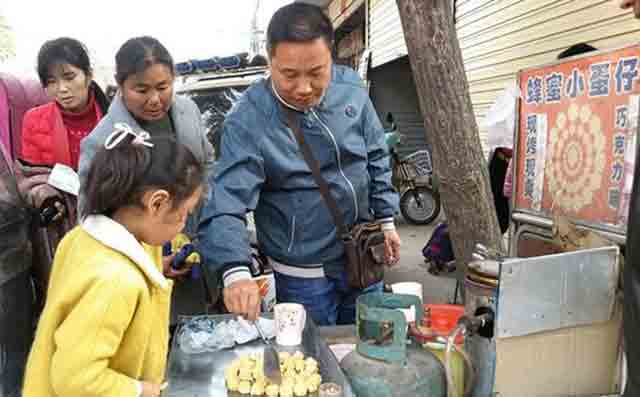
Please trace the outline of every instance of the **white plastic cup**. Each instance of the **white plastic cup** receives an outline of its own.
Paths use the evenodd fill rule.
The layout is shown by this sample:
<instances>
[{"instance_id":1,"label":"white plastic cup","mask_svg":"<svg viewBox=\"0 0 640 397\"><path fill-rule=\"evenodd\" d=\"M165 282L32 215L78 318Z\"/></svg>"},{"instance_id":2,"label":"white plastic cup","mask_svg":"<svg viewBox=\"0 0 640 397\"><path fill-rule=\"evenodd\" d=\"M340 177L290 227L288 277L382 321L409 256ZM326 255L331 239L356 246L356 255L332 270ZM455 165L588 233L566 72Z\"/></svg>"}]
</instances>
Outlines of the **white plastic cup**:
<instances>
[{"instance_id":1,"label":"white plastic cup","mask_svg":"<svg viewBox=\"0 0 640 397\"><path fill-rule=\"evenodd\" d=\"M303 306L303 305L295 303L279 303L274 306L274 315L276 331L276 343L282 346L294 346L302 344L302 335L306 321L306 311Z\"/></svg>"},{"instance_id":2,"label":"white plastic cup","mask_svg":"<svg viewBox=\"0 0 640 397\"><path fill-rule=\"evenodd\" d=\"M404 294L417 296L422 304L423 300L423 288L421 283L415 282L401 282L399 283L395 283L391 285L392 292L398 294ZM415 313L415 306L412 305L410 309L397 309L404 313L407 323L416 322Z\"/></svg>"}]
</instances>

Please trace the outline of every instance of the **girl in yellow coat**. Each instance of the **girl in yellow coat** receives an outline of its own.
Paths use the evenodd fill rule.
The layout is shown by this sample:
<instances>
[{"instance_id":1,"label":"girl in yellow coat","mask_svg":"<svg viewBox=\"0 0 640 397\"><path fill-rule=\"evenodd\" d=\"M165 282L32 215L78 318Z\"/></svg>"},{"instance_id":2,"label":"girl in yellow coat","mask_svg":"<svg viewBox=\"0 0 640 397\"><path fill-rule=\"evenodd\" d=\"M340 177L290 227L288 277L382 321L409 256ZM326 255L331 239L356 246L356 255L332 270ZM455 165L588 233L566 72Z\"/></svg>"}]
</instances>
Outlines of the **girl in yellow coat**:
<instances>
[{"instance_id":1,"label":"girl in yellow coat","mask_svg":"<svg viewBox=\"0 0 640 397\"><path fill-rule=\"evenodd\" d=\"M111 396L115 397L158 396L164 379L168 344L169 311L172 282L163 276L160 245L174 237L181 231L189 214L196 206L202 193L204 169L190 151L170 138L151 138L143 131L133 131L126 125L119 125L93 160L84 189L87 199L82 223L65 236L56 252L45 307L41 317L26 369L23 397L68 397Z\"/></svg>"}]
</instances>

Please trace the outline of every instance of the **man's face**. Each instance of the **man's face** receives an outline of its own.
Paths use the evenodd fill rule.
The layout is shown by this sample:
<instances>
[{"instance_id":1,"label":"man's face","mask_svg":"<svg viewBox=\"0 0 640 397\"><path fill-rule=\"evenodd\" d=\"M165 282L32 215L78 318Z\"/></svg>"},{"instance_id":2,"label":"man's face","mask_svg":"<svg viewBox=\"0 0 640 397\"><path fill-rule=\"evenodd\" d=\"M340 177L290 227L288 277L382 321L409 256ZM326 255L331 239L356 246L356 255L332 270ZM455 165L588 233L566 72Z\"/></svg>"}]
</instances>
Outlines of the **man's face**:
<instances>
[{"instance_id":1,"label":"man's face","mask_svg":"<svg viewBox=\"0 0 640 397\"><path fill-rule=\"evenodd\" d=\"M286 102L300 109L306 110L318 104L330 82L332 65L331 51L325 40L320 38L307 42L281 42L272 50L270 61L271 78L278 93Z\"/></svg>"},{"instance_id":2,"label":"man's face","mask_svg":"<svg viewBox=\"0 0 640 397\"><path fill-rule=\"evenodd\" d=\"M622 9L627 9L633 7L633 10L636 18L640 18L640 0L622 0L620 5Z\"/></svg>"}]
</instances>

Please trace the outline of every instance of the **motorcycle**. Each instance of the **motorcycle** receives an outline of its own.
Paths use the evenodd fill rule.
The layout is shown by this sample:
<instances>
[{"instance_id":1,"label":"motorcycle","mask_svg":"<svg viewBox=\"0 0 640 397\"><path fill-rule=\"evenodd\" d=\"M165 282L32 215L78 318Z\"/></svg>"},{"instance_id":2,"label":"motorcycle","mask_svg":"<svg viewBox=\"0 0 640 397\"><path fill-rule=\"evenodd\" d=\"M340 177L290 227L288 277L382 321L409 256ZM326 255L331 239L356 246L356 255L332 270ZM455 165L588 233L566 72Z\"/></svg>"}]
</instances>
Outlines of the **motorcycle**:
<instances>
[{"instance_id":1,"label":"motorcycle","mask_svg":"<svg viewBox=\"0 0 640 397\"><path fill-rule=\"evenodd\" d=\"M400 209L404 218L410 223L418 225L427 225L433 222L439 215L441 208L440 198L437 188L437 181L433 175L430 153L426 150L420 150L402 158L396 149L401 141L402 135L398 130L391 112L387 116L387 121L390 126L385 132L385 139L391 155L393 176L392 180L395 188L400 194Z\"/></svg>"}]
</instances>

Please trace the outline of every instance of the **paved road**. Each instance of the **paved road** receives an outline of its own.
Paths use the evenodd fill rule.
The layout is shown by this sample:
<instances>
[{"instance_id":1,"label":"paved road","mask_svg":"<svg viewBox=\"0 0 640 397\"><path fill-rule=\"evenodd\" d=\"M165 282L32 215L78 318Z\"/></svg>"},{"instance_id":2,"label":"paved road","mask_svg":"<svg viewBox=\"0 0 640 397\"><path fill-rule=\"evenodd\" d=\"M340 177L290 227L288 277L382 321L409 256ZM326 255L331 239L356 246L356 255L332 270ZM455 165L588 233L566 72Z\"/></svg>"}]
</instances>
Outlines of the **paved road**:
<instances>
[{"instance_id":1,"label":"paved road","mask_svg":"<svg viewBox=\"0 0 640 397\"><path fill-rule=\"evenodd\" d=\"M401 219L397 219L398 230L403 242L400 263L395 267L388 271L385 277L385 282L390 284L395 282L408 281L417 281L423 283L423 302L428 303L450 303L454 294L455 286L455 281L452 277L434 276L427 272L427 268L423 267L424 263L422 253L422 249L428 240L438 221L431 225L425 226L417 226L408 224Z\"/></svg>"},{"instance_id":2,"label":"paved road","mask_svg":"<svg viewBox=\"0 0 640 397\"><path fill-rule=\"evenodd\" d=\"M397 282L408 281L420 281L423 285L423 302L428 303L450 303L453 297L455 288L455 281L452 277L434 276L429 273L424 265L422 250L432 233L435 227L444 218L441 214L439 218L433 224L426 226L417 226L406 223L400 216L396 221L399 233L403 242L401 250L401 258L400 263L386 273L385 282L389 284ZM253 221L252 217L248 217L249 228L253 230Z\"/></svg>"}]
</instances>

